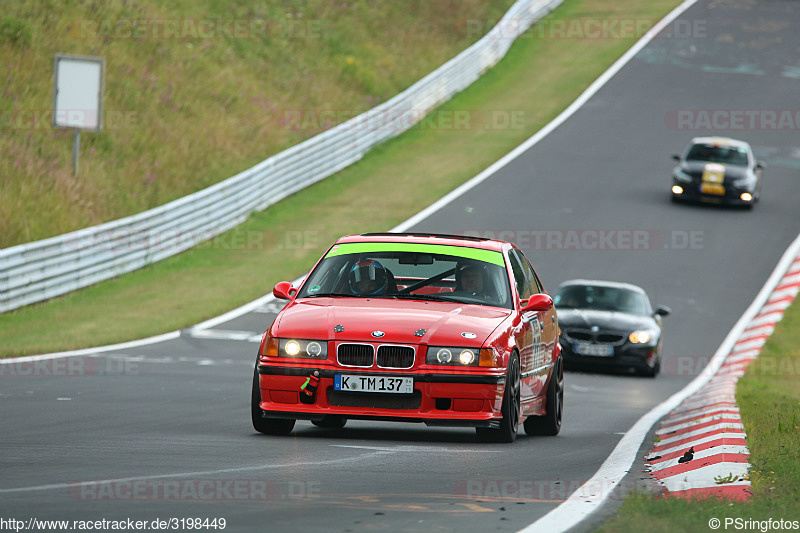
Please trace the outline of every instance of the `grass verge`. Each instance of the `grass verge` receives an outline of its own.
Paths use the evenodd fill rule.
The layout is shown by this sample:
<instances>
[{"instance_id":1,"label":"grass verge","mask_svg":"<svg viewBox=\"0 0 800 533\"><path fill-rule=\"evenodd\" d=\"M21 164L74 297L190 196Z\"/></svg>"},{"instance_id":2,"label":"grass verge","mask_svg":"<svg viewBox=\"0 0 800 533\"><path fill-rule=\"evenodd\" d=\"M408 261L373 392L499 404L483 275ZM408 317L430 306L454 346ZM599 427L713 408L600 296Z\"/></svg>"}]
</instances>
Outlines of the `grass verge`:
<instances>
[{"instance_id":1,"label":"grass verge","mask_svg":"<svg viewBox=\"0 0 800 533\"><path fill-rule=\"evenodd\" d=\"M555 117L639 38L610 35L604 39L569 38L534 28L515 43L503 61L416 128L378 147L360 162L252 217L242 226L204 245L144 269L53 300L0 315L0 354L5 356L30 354L114 343L186 327L247 302L271 290L276 281L295 278L305 272L333 240L344 234L386 230L406 219L484 169ZM552 28L554 19L572 21L629 19L658 21L677 4L677 0L571 0L552 13L542 26ZM454 128L452 118L465 111L471 119L468 127Z\"/></svg>"},{"instance_id":2,"label":"grass verge","mask_svg":"<svg viewBox=\"0 0 800 533\"><path fill-rule=\"evenodd\" d=\"M476 41L490 25L480 22L498 19L514 0L467 0L430 2L425 0L308 0L288 2L281 0L170 0L110 0L98 1L7 0L0 10L0 179L0 248L40 239L144 211L206 187L231 176L398 93ZM103 131L82 134L79 177L72 176L69 130L50 128L55 53L106 57Z\"/></svg>"},{"instance_id":3,"label":"grass verge","mask_svg":"<svg viewBox=\"0 0 800 533\"><path fill-rule=\"evenodd\" d=\"M800 495L800 306L796 302L788 310L758 357L738 383L736 397L747 436L751 467L750 474L753 495L750 502L738 503L722 500L686 500L639 495L623 502L616 517L604 525L599 531L606 533L649 532L710 531L709 522L713 517L721 521L720 531L744 530L763 531L780 530L775 527L766 530L768 519L800 522L798 507ZM747 520L759 521L746 527ZM726 519L739 522L729 522L725 529Z\"/></svg>"}]
</instances>

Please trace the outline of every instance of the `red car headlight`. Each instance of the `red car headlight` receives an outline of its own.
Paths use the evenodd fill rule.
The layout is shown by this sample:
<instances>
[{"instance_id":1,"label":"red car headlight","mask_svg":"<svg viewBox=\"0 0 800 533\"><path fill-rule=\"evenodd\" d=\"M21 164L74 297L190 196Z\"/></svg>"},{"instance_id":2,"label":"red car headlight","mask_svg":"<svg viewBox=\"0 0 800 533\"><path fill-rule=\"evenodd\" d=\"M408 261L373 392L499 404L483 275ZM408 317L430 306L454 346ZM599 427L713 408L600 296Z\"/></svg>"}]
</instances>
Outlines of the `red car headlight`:
<instances>
[{"instance_id":1,"label":"red car headlight","mask_svg":"<svg viewBox=\"0 0 800 533\"><path fill-rule=\"evenodd\" d=\"M441 347L432 346L427 348L426 359L426 364L449 366L494 367L498 366L498 358L492 349L488 348L479 349L477 348L453 347L451 346Z\"/></svg>"},{"instance_id":2,"label":"red car headlight","mask_svg":"<svg viewBox=\"0 0 800 533\"><path fill-rule=\"evenodd\" d=\"M327 359L327 341L319 340L309 340L276 338L270 337L265 333L259 352L260 355L270 357L281 357L299 359Z\"/></svg>"}]
</instances>

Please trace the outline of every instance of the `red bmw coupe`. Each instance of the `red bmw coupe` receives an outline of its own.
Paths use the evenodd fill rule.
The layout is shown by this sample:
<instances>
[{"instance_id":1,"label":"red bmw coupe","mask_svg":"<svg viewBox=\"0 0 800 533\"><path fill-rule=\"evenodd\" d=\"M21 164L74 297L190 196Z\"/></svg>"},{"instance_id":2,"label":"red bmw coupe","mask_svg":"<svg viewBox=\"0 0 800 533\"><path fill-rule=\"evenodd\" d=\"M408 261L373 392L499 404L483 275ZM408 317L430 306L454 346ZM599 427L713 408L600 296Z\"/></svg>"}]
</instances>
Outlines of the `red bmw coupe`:
<instances>
[{"instance_id":1,"label":"red bmw coupe","mask_svg":"<svg viewBox=\"0 0 800 533\"><path fill-rule=\"evenodd\" d=\"M287 282L277 283L273 292L277 298L289 301L263 335L254 372L251 407L253 427L259 432L276 436L291 433L298 418L323 427L343 427L348 419L423 422L430 426L474 426L481 441L514 442L520 422L527 434L556 435L560 431L563 407L563 364L558 341L558 323L553 303L523 252L510 242L462 236L412 233L380 233L342 237L329 248L298 288Z\"/></svg>"}]
</instances>

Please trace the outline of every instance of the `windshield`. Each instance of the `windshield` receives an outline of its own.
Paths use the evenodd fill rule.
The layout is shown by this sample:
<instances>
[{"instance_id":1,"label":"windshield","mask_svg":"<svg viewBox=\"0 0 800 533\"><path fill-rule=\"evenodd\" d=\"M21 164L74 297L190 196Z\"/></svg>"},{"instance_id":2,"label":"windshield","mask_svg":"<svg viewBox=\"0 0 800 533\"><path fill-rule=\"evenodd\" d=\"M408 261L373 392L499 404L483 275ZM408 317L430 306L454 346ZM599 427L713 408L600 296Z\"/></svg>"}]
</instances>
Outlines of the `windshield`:
<instances>
[{"instance_id":1,"label":"windshield","mask_svg":"<svg viewBox=\"0 0 800 533\"><path fill-rule=\"evenodd\" d=\"M718 146L703 144L695 144L689 150L686 156L687 161L692 160L710 162L740 166L748 166L748 158L746 149L742 147L730 146Z\"/></svg>"},{"instance_id":2,"label":"windshield","mask_svg":"<svg viewBox=\"0 0 800 533\"><path fill-rule=\"evenodd\" d=\"M437 245L418 245L403 243L346 243L334 247L317 266L303 285L297 297L360 297L429 300L512 308L513 304L503 256L500 252L455 246Z\"/></svg>"},{"instance_id":3,"label":"windshield","mask_svg":"<svg viewBox=\"0 0 800 533\"><path fill-rule=\"evenodd\" d=\"M554 305L561 309L586 309L612 311L641 315L648 315L648 305L644 296L638 292L622 288L586 285L568 285L559 289L554 299Z\"/></svg>"}]
</instances>

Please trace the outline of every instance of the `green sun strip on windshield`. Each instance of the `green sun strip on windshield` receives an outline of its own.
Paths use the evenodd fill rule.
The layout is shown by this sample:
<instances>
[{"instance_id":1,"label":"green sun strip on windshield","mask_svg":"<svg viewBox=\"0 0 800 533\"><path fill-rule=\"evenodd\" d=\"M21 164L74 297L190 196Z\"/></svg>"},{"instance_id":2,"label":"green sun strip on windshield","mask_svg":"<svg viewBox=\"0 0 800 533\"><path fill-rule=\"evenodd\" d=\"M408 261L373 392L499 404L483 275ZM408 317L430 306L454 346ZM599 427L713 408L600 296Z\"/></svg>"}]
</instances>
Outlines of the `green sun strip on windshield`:
<instances>
[{"instance_id":1,"label":"green sun strip on windshield","mask_svg":"<svg viewBox=\"0 0 800 533\"><path fill-rule=\"evenodd\" d=\"M336 245L326 254L326 258L335 256L376 252L412 252L445 255L481 261L503 267L505 265L502 253L497 251L458 246L431 244L376 242L365 242L363 243L345 243Z\"/></svg>"}]
</instances>

